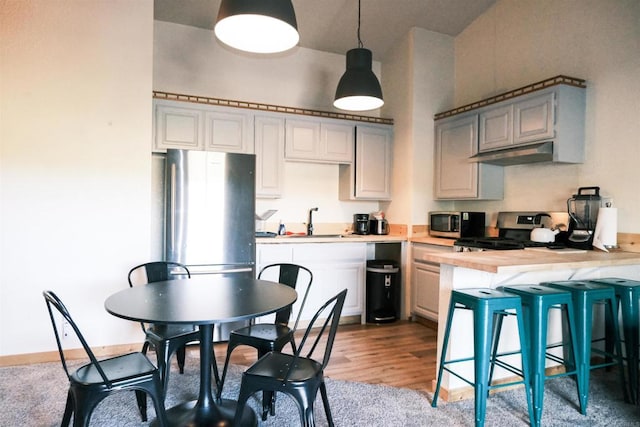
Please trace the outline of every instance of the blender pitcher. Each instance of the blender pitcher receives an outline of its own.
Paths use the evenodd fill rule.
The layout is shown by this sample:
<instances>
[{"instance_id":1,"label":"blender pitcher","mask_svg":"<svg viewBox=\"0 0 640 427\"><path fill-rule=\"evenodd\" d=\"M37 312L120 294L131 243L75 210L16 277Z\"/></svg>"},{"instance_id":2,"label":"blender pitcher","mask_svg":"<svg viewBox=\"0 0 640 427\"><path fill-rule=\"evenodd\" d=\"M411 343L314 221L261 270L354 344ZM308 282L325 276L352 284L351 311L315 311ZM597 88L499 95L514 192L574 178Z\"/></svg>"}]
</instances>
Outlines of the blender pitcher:
<instances>
[{"instance_id":1,"label":"blender pitcher","mask_svg":"<svg viewBox=\"0 0 640 427\"><path fill-rule=\"evenodd\" d=\"M570 217L568 246L591 249L594 232L599 209L601 204L601 198L599 194L600 187L580 187L577 194L574 194L573 197L567 200L567 205L568 213Z\"/></svg>"}]
</instances>

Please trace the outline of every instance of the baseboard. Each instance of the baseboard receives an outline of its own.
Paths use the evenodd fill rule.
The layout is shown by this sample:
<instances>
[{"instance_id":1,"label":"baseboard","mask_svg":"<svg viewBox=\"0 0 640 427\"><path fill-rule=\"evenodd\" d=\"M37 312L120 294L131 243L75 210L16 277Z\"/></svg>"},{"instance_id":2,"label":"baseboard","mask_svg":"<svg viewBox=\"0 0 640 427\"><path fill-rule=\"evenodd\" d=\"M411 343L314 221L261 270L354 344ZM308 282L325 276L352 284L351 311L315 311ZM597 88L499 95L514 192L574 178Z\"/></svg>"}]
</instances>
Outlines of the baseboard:
<instances>
[{"instance_id":1,"label":"baseboard","mask_svg":"<svg viewBox=\"0 0 640 427\"><path fill-rule=\"evenodd\" d=\"M60 362L60 357L58 351L50 351L48 352L30 353L14 355L0 356L0 367L24 365L39 363L56 362ZM92 350L98 358L108 357L138 351L142 348L142 343L137 343L133 344L128 344L108 346L92 347ZM65 351L65 356L68 360L87 359L86 352L81 348Z\"/></svg>"},{"instance_id":2,"label":"baseboard","mask_svg":"<svg viewBox=\"0 0 640 427\"><path fill-rule=\"evenodd\" d=\"M418 315L413 315L411 320L424 326L437 331L438 325L439 324L435 321Z\"/></svg>"}]
</instances>

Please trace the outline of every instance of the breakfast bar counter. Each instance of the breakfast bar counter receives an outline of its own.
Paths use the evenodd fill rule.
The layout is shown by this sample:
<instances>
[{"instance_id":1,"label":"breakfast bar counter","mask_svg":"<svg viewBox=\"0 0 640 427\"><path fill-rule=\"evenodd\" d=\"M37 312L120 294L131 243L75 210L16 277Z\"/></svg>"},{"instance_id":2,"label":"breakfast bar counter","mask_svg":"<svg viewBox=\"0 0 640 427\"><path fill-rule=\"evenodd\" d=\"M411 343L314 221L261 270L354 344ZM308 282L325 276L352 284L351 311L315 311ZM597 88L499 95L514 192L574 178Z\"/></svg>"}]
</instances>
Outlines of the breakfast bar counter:
<instances>
[{"instance_id":1,"label":"breakfast bar counter","mask_svg":"<svg viewBox=\"0 0 640 427\"><path fill-rule=\"evenodd\" d=\"M432 262L466 268L493 273L512 273L569 269L586 268L594 268L610 266L619 266L640 264L640 253L622 252L603 252L596 250L585 251L568 249L557 250L544 248L530 248L523 250L490 251L472 252L437 253L430 254L425 259Z\"/></svg>"},{"instance_id":2,"label":"breakfast bar counter","mask_svg":"<svg viewBox=\"0 0 640 427\"><path fill-rule=\"evenodd\" d=\"M450 253L450 252L429 253L423 256L427 261L440 264L440 284L438 304L438 365L439 363L451 292L455 289L476 288L490 288L494 289L507 285L537 284L550 281L571 280L586 280L609 277L616 277L636 280L640 280L640 253L616 251L607 253L596 250L582 251L562 250L536 249ZM461 313L460 318L451 329L448 351L450 358L458 358L467 357L473 354L474 333L470 313ZM473 396L470 387L459 379L445 373L442 383L443 395L448 401L468 398ZM501 351L517 350L519 346L517 333L514 328L505 324L500 342ZM549 339L553 342L559 341L561 330L560 317L549 318ZM506 378L510 373L494 375L495 379ZM471 365L465 376L473 375Z\"/></svg>"}]
</instances>

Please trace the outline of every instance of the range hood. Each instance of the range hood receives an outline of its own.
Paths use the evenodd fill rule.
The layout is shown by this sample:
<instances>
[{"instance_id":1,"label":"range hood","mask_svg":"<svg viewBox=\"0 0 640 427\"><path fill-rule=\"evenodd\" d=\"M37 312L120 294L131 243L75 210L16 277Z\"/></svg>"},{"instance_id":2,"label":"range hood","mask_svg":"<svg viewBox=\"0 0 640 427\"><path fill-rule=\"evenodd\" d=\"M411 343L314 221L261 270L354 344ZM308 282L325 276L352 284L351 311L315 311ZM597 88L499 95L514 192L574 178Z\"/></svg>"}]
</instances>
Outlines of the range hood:
<instances>
[{"instance_id":1,"label":"range hood","mask_svg":"<svg viewBox=\"0 0 640 427\"><path fill-rule=\"evenodd\" d=\"M544 142L498 150L479 153L469 158L469 162L487 163L491 164L505 166L541 162L548 162L553 161L553 141L546 141Z\"/></svg>"}]
</instances>

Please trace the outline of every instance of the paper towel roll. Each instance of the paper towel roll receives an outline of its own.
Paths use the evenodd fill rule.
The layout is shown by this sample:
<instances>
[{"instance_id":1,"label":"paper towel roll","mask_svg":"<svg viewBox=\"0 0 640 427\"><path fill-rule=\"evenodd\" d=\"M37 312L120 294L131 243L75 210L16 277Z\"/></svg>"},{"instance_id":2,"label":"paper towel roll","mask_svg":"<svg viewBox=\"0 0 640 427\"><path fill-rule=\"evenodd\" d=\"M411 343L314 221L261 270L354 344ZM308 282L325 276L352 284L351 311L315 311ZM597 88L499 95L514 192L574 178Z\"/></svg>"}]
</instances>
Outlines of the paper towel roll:
<instances>
[{"instance_id":1,"label":"paper towel roll","mask_svg":"<svg viewBox=\"0 0 640 427\"><path fill-rule=\"evenodd\" d=\"M597 220L594 235L593 246L608 252L609 248L617 247L617 208L605 207L601 207L598 212Z\"/></svg>"}]
</instances>

